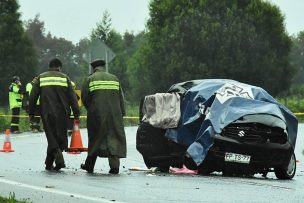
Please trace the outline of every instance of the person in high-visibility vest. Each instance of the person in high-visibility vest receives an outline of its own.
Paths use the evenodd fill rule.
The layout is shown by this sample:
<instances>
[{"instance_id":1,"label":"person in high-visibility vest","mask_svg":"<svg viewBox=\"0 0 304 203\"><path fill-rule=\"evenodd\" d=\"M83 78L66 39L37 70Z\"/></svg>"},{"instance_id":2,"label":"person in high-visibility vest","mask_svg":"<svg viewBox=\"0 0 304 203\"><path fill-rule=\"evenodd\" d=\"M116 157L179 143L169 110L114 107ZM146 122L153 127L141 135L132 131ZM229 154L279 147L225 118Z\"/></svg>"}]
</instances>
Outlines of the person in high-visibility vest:
<instances>
[{"instance_id":1,"label":"person in high-visibility vest","mask_svg":"<svg viewBox=\"0 0 304 203\"><path fill-rule=\"evenodd\" d=\"M45 170L59 170L66 167L64 158L62 152L68 148L67 123L67 119L69 118L71 109L73 111L76 122L79 122L79 108L75 92L72 86L70 78L65 74L61 72L62 64L60 60L54 57L49 63L49 69L45 72L40 74L34 82L29 101L29 115L30 119L34 116L35 108L37 108L37 101L40 96L40 113L48 143L46 159L45 160ZM52 165L55 161L55 167Z\"/></svg>"},{"instance_id":2,"label":"person in high-visibility vest","mask_svg":"<svg viewBox=\"0 0 304 203\"><path fill-rule=\"evenodd\" d=\"M38 99L35 110L34 115L34 116L30 122L30 127L33 133L37 133L42 131L40 127L40 99ZM34 85L34 80L38 79L36 78L38 77L34 77L32 81L28 83L27 82L26 89L26 95L28 99L29 97L32 89L33 83Z\"/></svg>"},{"instance_id":3,"label":"person in high-visibility vest","mask_svg":"<svg viewBox=\"0 0 304 203\"><path fill-rule=\"evenodd\" d=\"M68 120L68 132L67 130L68 136L71 136L73 131L73 126L74 116L73 111L71 111L70 118ZM71 82L72 86L74 90L76 89L76 85L72 80ZM78 95L76 93L77 101L80 99Z\"/></svg>"},{"instance_id":4,"label":"person in high-visibility vest","mask_svg":"<svg viewBox=\"0 0 304 203\"><path fill-rule=\"evenodd\" d=\"M14 76L11 84L9 87L9 105L12 112L12 116L10 128L11 133L21 133L21 131L19 129L19 121L20 111L22 104L22 98L23 96L21 86L21 82L19 76Z\"/></svg>"}]
</instances>

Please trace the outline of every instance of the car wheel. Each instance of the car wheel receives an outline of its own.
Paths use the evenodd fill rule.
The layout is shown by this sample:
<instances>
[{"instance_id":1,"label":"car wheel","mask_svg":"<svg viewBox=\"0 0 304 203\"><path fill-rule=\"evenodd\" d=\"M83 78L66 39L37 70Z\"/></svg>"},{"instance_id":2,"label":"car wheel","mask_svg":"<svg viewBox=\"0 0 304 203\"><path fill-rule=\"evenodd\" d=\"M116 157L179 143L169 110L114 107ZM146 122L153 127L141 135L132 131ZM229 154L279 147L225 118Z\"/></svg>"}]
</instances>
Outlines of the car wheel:
<instances>
[{"instance_id":1,"label":"car wheel","mask_svg":"<svg viewBox=\"0 0 304 203\"><path fill-rule=\"evenodd\" d=\"M275 174L278 179L292 179L294 177L296 170L296 158L294 152L291 157L290 161L287 167L281 168L275 168L274 170Z\"/></svg>"},{"instance_id":2,"label":"car wheel","mask_svg":"<svg viewBox=\"0 0 304 203\"><path fill-rule=\"evenodd\" d=\"M209 161L205 161L198 167L199 173L199 174L204 175L211 175L209 174L215 171L214 168L215 168L213 164Z\"/></svg>"},{"instance_id":3,"label":"car wheel","mask_svg":"<svg viewBox=\"0 0 304 203\"><path fill-rule=\"evenodd\" d=\"M209 176L207 175L211 175L209 174L215 171L214 170L210 168L207 167L203 168L199 167L201 168L198 168L199 174Z\"/></svg>"}]
</instances>

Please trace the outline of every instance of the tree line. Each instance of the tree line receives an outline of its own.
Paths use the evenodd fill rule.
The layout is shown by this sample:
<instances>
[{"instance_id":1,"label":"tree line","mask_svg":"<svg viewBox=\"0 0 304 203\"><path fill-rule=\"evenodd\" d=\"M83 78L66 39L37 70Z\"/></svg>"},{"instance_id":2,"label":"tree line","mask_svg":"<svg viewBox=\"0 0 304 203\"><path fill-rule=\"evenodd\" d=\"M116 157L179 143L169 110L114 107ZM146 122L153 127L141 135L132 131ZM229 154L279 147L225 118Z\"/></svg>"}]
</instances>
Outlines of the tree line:
<instances>
[{"instance_id":1,"label":"tree line","mask_svg":"<svg viewBox=\"0 0 304 203\"><path fill-rule=\"evenodd\" d=\"M88 65L83 56L93 38L98 38L110 47L116 55L115 59L109 64L109 72L116 74L121 81L128 102L138 102L141 97L147 94L166 91L174 83L193 79L216 78L233 79L254 85L261 86L275 96L285 95L302 92L303 76L304 31L294 36L289 36L284 25L284 17L278 7L269 2L261 0L235 0L229 1L195 0L191 1L151 0L149 6L150 14L145 31L136 34L127 31L121 34L113 29L111 23L111 17L108 11L104 12L100 20L92 30L91 35L74 44L70 41L45 32L44 22L38 16L25 22L20 21L19 6L17 0L0 2L0 76L0 92L1 104L7 103L7 91L13 75L20 75L23 82L28 82L34 76L46 70L51 57L59 57L63 62L63 69L80 88L84 77L88 76Z\"/></svg>"}]
</instances>

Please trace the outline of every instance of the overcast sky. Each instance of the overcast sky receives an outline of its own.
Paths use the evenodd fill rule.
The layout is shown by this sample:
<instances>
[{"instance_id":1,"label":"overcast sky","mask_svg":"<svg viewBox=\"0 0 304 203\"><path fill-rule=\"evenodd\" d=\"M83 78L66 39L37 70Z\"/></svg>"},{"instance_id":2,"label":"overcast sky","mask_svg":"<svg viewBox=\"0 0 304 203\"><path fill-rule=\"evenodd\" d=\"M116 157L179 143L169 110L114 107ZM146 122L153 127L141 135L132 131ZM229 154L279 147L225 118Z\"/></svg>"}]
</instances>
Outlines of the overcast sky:
<instances>
[{"instance_id":1,"label":"overcast sky","mask_svg":"<svg viewBox=\"0 0 304 203\"><path fill-rule=\"evenodd\" d=\"M20 8L20 12L22 15L22 20L26 20L34 18L36 14L40 14L40 20L44 21L46 32L49 32L57 37L62 37L75 43L79 42L80 38L89 37L92 29L96 27L96 23L100 21L105 10L109 12L112 19L112 27L121 34L126 31L132 31L136 34L145 29L145 24L149 16L149 10L148 8L149 0L19 0ZM269 0L280 7L285 19L286 28L289 34L295 34L300 31L304 31L304 0Z\"/></svg>"}]
</instances>

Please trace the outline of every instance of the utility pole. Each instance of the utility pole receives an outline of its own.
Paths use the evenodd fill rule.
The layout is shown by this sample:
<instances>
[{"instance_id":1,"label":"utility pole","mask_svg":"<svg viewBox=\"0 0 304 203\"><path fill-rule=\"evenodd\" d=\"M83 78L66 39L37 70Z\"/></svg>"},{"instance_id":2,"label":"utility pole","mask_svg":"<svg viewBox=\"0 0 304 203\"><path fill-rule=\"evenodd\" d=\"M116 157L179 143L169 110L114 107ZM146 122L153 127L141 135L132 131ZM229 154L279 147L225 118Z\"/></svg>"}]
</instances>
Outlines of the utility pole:
<instances>
[{"instance_id":1,"label":"utility pole","mask_svg":"<svg viewBox=\"0 0 304 203\"><path fill-rule=\"evenodd\" d=\"M91 51L89 51L88 56L88 73L90 76L91 72L91 64L90 64L92 59L91 58Z\"/></svg>"},{"instance_id":2,"label":"utility pole","mask_svg":"<svg viewBox=\"0 0 304 203\"><path fill-rule=\"evenodd\" d=\"M107 46L104 47L105 51L105 58L106 68L106 72L108 72L108 51L106 47Z\"/></svg>"}]
</instances>

